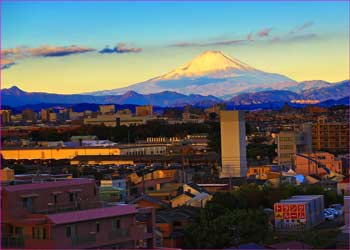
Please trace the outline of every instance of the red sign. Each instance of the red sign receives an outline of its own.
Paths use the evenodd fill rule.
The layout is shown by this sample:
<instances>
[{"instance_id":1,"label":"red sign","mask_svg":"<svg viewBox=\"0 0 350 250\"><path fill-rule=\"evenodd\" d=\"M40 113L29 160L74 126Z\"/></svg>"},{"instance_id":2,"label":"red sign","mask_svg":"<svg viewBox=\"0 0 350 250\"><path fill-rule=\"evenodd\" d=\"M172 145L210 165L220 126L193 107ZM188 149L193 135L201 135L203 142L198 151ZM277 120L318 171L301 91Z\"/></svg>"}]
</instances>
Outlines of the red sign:
<instances>
[{"instance_id":1,"label":"red sign","mask_svg":"<svg viewBox=\"0 0 350 250\"><path fill-rule=\"evenodd\" d=\"M282 219L282 218L286 220L293 219L306 219L306 206L303 204L275 204L274 207L275 213L275 217L278 219Z\"/></svg>"},{"instance_id":2,"label":"red sign","mask_svg":"<svg viewBox=\"0 0 350 250\"><path fill-rule=\"evenodd\" d=\"M298 209L298 206L296 204L292 204L291 206L290 204L290 212L293 213L297 213Z\"/></svg>"},{"instance_id":3,"label":"red sign","mask_svg":"<svg viewBox=\"0 0 350 250\"><path fill-rule=\"evenodd\" d=\"M289 204L283 204L283 213L289 213Z\"/></svg>"},{"instance_id":4,"label":"red sign","mask_svg":"<svg viewBox=\"0 0 350 250\"><path fill-rule=\"evenodd\" d=\"M298 215L295 211L294 213L290 213L290 216L288 216L292 219L298 219Z\"/></svg>"},{"instance_id":5,"label":"red sign","mask_svg":"<svg viewBox=\"0 0 350 250\"><path fill-rule=\"evenodd\" d=\"M275 204L274 207L275 212L279 213L282 212L282 205L280 204Z\"/></svg>"}]
</instances>

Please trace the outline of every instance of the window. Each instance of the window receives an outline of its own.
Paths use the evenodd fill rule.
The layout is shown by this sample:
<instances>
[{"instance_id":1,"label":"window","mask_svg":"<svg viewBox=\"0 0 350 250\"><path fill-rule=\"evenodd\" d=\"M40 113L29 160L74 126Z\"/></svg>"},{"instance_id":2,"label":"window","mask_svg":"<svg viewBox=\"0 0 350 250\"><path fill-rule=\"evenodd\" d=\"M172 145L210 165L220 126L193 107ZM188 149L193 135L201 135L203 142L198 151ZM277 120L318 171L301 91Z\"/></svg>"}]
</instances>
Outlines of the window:
<instances>
[{"instance_id":1,"label":"window","mask_svg":"<svg viewBox=\"0 0 350 250\"><path fill-rule=\"evenodd\" d=\"M74 201L74 193L69 193L69 201L72 202Z\"/></svg>"},{"instance_id":2,"label":"window","mask_svg":"<svg viewBox=\"0 0 350 250\"><path fill-rule=\"evenodd\" d=\"M23 208L28 209L26 210L32 211L33 209L33 202L32 197L27 197L29 198L23 198L22 202Z\"/></svg>"},{"instance_id":3,"label":"window","mask_svg":"<svg viewBox=\"0 0 350 250\"><path fill-rule=\"evenodd\" d=\"M57 197L58 199L57 194L54 194L53 199L54 197L54 204L57 204L58 200Z\"/></svg>"},{"instance_id":4,"label":"window","mask_svg":"<svg viewBox=\"0 0 350 250\"><path fill-rule=\"evenodd\" d=\"M72 234L72 230L71 226L67 226L66 229L66 237L69 238L70 238Z\"/></svg>"},{"instance_id":5,"label":"window","mask_svg":"<svg viewBox=\"0 0 350 250\"><path fill-rule=\"evenodd\" d=\"M38 227L32 227L32 239L40 239L40 228Z\"/></svg>"},{"instance_id":6,"label":"window","mask_svg":"<svg viewBox=\"0 0 350 250\"><path fill-rule=\"evenodd\" d=\"M116 219L112 221L112 230L114 230L114 231L120 228L120 220L118 219Z\"/></svg>"},{"instance_id":7,"label":"window","mask_svg":"<svg viewBox=\"0 0 350 250\"><path fill-rule=\"evenodd\" d=\"M42 239L46 239L46 228L42 228Z\"/></svg>"},{"instance_id":8,"label":"window","mask_svg":"<svg viewBox=\"0 0 350 250\"><path fill-rule=\"evenodd\" d=\"M96 222L96 232L99 232L100 230L100 223L98 222Z\"/></svg>"}]
</instances>

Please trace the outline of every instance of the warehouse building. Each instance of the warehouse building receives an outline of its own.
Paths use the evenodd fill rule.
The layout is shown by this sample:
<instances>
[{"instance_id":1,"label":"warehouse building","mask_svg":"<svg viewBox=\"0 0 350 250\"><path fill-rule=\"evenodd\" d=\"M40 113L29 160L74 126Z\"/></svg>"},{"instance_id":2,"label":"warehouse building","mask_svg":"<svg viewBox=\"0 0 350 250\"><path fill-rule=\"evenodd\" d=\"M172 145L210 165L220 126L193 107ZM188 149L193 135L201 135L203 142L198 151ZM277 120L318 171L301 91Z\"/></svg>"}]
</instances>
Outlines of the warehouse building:
<instances>
[{"instance_id":1,"label":"warehouse building","mask_svg":"<svg viewBox=\"0 0 350 250\"><path fill-rule=\"evenodd\" d=\"M274 204L275 222L275 229L278 231L301 231L312 228L323 222L324 222L324 199L323 195L297 195L290 198L286 200L282 200L279 202Z\"/></svg>"}]
</instances>

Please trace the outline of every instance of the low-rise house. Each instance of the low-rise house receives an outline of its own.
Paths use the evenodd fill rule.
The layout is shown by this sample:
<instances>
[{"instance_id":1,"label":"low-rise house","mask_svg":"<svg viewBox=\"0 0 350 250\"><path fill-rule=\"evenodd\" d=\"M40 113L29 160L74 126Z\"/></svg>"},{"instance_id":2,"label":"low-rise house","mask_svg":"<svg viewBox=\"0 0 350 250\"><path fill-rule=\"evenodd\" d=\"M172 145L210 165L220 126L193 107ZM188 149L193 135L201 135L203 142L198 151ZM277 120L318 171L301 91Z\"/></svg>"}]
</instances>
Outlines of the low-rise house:
<instances>
[{"instance_id":1,"label":"low-rise house","mask_svg":"<svg viewBox=\"0 0 350 250\"><path fill-rule=\"evenodd\" d=\"M184 184L179 188L177 193L176 196L171 199L171 206L174 207L182 206L184 205L196 207L204 207L207 201L209 201L212 197L212 195L208 193L205 189L193 183L188 183L190 184Z\"/></svg>"},{"instance_id":2,"label":"low-rise house","mask_svg":"<svg viewBox=\"0 0 350 250\"><path fill-rule=\"evenodd\" d=\"M144 194L129 202L131 204L136 204L138 208L139 207L152 207L156 209L163 208L168 208L169 206L169 204L164 202L160 200L150 196L146 194Z\"/></svg>"},{"instance_id":3,"label":"low-rise house","mask_svg":"<svg viewBox=\"0 0 350 250\"><path fill-rule=\"evenodd\" d=\"M156 229L159 233L157 240L157 247L179 248L183 248L184 238L184 228L190 224L194 220L197 213L194 208L184 207L180 207L176 208L171 208L159 211L157 211L156 216Z\"/></svg>"}]
</instances>

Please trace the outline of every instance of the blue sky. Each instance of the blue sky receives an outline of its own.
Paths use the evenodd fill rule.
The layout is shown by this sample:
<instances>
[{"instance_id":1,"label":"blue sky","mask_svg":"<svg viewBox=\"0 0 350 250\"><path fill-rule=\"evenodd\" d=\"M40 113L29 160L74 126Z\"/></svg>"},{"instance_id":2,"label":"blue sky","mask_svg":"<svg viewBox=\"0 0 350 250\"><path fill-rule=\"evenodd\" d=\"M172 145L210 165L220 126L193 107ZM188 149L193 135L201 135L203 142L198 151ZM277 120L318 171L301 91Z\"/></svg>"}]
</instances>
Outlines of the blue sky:
<instances>
[{"instance_id":1,"label":"blue sky","mask_svg":"<svg viewBox=\"0 0 350 250\"><path fill-rule=\"evenodd\" d=\"M35 91L55 91L65 93L72 93L121 87L156 76L181 65L206 50L221 50L227 54L262 70L284 74L296 80L321 79L331 81L339 81L348 77L349 59L349 2L160 2L2 2L1 28L2 58L6 59L5 63L12 63L2 71L2 87L8 87L16 84L26 90ZM27 48L13 52L10 57L4 57L6 49ZM108 45L111 53L97 53ZM66 52L67 47L75 45ZM93 68L95 73L90 73Z\"/></svg>"}]
</instances>

